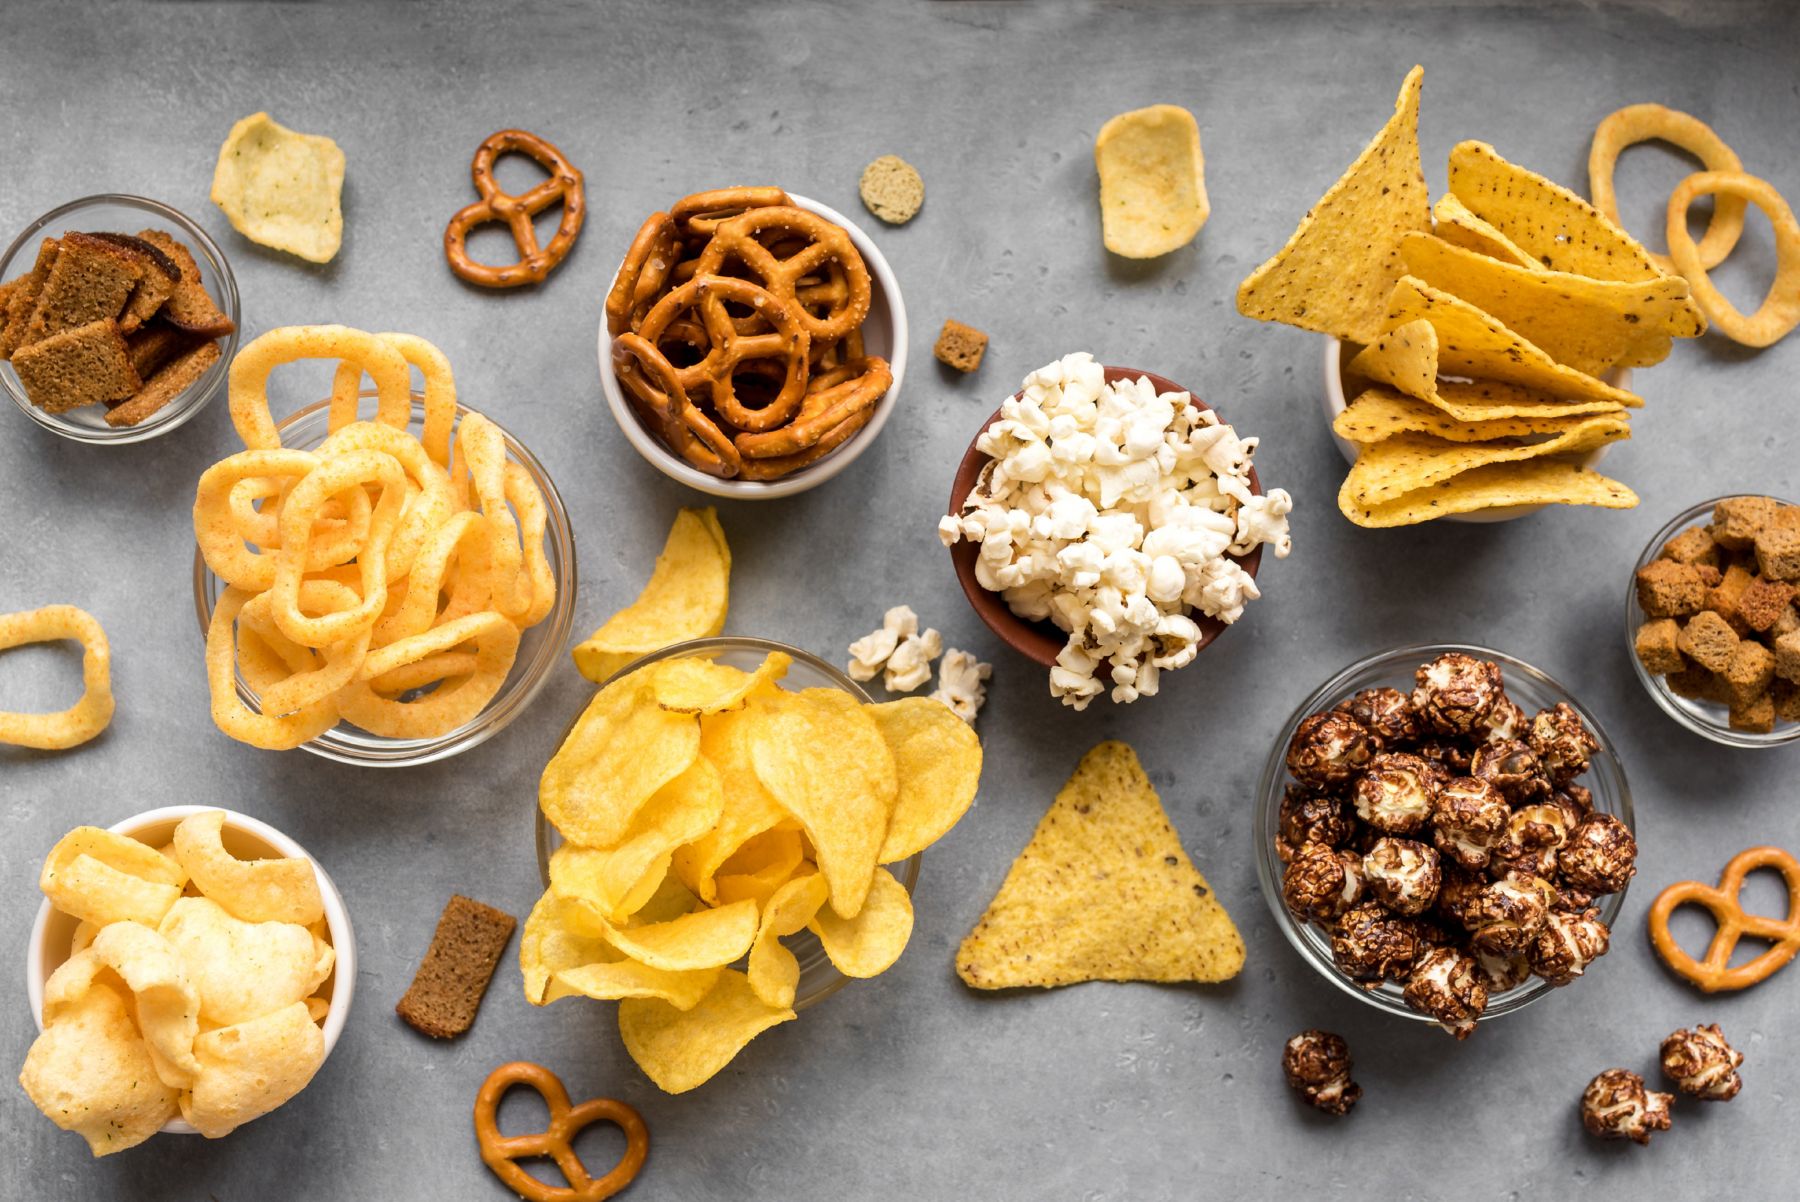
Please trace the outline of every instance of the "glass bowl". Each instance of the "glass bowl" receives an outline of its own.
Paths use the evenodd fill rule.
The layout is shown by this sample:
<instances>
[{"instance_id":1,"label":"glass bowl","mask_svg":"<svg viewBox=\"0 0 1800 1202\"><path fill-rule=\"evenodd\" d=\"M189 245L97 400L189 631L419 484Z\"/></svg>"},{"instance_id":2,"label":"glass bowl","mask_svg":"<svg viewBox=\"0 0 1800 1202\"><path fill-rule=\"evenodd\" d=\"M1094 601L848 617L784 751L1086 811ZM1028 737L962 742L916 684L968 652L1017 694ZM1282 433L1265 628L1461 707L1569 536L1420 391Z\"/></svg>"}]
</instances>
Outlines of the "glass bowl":
<instances>
[{"instance_id":1,"label":"glass bowl","mask_svg":"<svg viewBox=\"0 0 1800 1202\"><path fill-rule=\"evenodd\" d=\"M509 459L522 465L543 495L548 516L546 555L557 584L556 602L545 620L523 632L516 659L505 684L478 716L458 728L431 738L403 739L380 737L343 722L300 747L324 758L362 766L405 767L429 763L467 751L499 733L527 708L548 681L550 671L563 655L571 634L577 579L575 544L564 504L543 465L512 434L501 427ZM328 434L329 400L321 400L288 416L277 424L284 446L306 450L319 446ZM193 570L196 609L203 638L223 584L207 567L202 555L196 547ZM422 393L414 392L411 431L416 437L422 429L424 414ZM239 697L254 710L258 701L240 674L236 680ZM472 411L458 404L458 423Z\"/></svg>"},{"instance_id":2,"label":"glass bowl","mask_svg":"<svg viewBox=\"0 0 1800 1202\"><path fill-rule=\"evenodd\" d=\"M1800 723L1778 723L1773 731L1765 734L1734 729L1729 724L1728 707L1720 703L1683 697L1671 690L1666 678L1649 673L1636 653L1636 631L1648 618L1637 602L1635 579L1637 571L1653 561L1668 541L1690 526L1708 524L1715 505L1734 496L1766 494L1733 494L1697 503L1676 516L1653 536L1634 564L1626 590L1625 623L1627 653L1640 683L1663 711L1688 730L1721 745L1740 748L1762 748L1782 746L1800 740ZM1791 506L1796 502L1780 501Z\"/></svg>"},{"instance_id":3,"label":"glass bowl","mask_svg":"<svg viewBox=\"0 0 1800 1202\"><path fill-rule=\"evenodd\" d=\"M1334 963L1328 934L1316 924L1299 922L1281 899L1282 864L1275 848L1279 809L1288 778L1285 752L1301 720L1366 688L1387 686L1411 693L1416 668L1446 652L1457 651L1501 665L1507 694L1529 713L1567 701L1600 744L1579 782L1591 790L1594 811L1613 815L1635 832L1631 795L1613 742L1592 715L1555 679L1511 656L1482 646L1446 643L1410 646L1384 651L1355 662L1331 677L1299 705L1278 733L1260 780L1254 828L1258 874L1264 898L1285 938L1309 965L1342 991L1390 1015L1421 1022L1435 1021L1405 1005L1401 985L1386 981L1369 990L1340 971ZM1493 995L1479 1021L1484 1022L1520 1010L1554 989L1534 976L1513 989ZM1626 897L1623 890L1597 900L1601 920L1611 929ZM1619 948L1622 935L1615 931L1611 946Z\"/></svg>"},{"instance_id":4,"label":"glass bowl","mask_svg":"<svg viewBox=\"0 0 1800 1202\"><path fill-rule=\"evenodd\" d=\"M781 685L794 690L815 687L833 688L847 693L864 705L873 701L863 689L828 662L808 652L774 641L740 635L697 639L675 644L639 658L605 681L601 689L638 670L662 660L686 656L700 656L746 671L754 670L770 652L782 652L793 658ZM814 933L805 929L782 940L799 961L801 973L792 1007L797 1013L821 1002L851 981L834 966ZM559 831L544 817L541 807L534 807L535 839L541 878L548 889L550 856L564 841ZM921 872L922 852L906 860L885 866L911 895ZM591 698L584 699L556 744L560 750Z\"/></svg>"},{"instance_id":5,"label":"glass bowl","mask_svg":"<svg viewBox=\"0 0 1800 1202\"><path fill-rule=\"evenodd\" d=\"M23 230L0 257L0 283L29 272L42 237L59 237L71 231L133 233L147 227L164 227L194 253L205 287L236 327L220 341L221 358L197 380L161 410L132 427L112 427L105 423L106 406L90 405L59 414L49 414L31 403L10 362L0 362L0 386L31 420L62 437L89 444L114 445L136 443L166 434L191 420L222 391L237 348L242 325L237 281L222 251L198 224L176 209L153 200L125 194L101 194L72 201L41 216Z\"/></svg>"}]
</instances>

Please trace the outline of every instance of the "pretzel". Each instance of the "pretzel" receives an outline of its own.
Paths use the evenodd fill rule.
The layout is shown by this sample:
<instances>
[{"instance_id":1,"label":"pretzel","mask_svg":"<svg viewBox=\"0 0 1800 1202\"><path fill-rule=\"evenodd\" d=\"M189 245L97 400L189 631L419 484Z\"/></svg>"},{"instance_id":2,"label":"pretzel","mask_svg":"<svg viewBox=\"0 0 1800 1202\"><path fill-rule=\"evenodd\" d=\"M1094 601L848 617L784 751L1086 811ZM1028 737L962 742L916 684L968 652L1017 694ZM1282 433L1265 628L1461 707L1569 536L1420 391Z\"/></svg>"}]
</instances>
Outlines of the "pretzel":
<instances>
[{"instance_id":1,"label":"pretzel","mask_svg":"<svg viewBox=\"0 0 1800 1202\"><path fill-rule=\"evenodd\" d=\"M803 401L808 377L810 341L795 304L750 281L709 274L700 276L662 297L646 316L639 332L644 341L656 345L672 322L690 310L697 310L710 342L699 362L674 370L690 397L704 389L713 408L725 419L745 431L769 430L790 420ZM783 383L775 398L761 408L751 409L738 402L733 376L742 362L764 358L784 360L786 369ZM771 326L767 333L740 334L726 302L747 306Z\"/></svg>"},{"instance_id":2,"label":"pretzel","mask_svg":"<svg viewBox=\"0 0 1800 1202\"><path fill-rule=\"evenodd\" d=\"M471 178L481 198L455 213L444 233L444 250L452 271L466 282L483 287L504 288L540 283L566 256L581 229L585 216L584 176L549 142L524 130L510 129L491 134L479 147L471 163ZM466 239L471 227L490 222L506 222L522 257L516 263L499 267L474 262L467 256ZM502 191L492 172L497 156L510 152L526 153L552 176L519 196ZM540 249L532 218L560 200L564 208L559 226L549 245Z\"/></svg>"},{"instance_id":3,"label":"pretzel","mask_svg":"<svg viewBox=\"0 0 1800 1202\"><path fill-rule=\"evenodd\" d=\"M609 335L616 337L637 328L653 303L669 281L679 255L675 226L669 214L659 212L648 218L635 237L615 278L604 305Z\"/></svg>"},{"instance_id":4,"label":"pretzel","mask_svg":"<svg viewBox=\"0 0 1800 1202\"><path fill-rule=\"evenodd\" d=\"M474 1125L482 1161L510 1190L531 1202L601 1202L628 1186L641 1170L648 1153L649 1133L639 1113L625 1102L597 1097L571 1107L565 1087L556 1075L541 1065L517 1061L497 1067L481 1085L474 1107ZM546 1131L527 1135L502 1136L495 1119L501 1098L512 1086L527 1085L543 1098L550 1114ZM571 1144L577 1132L596 1121L611 1122L623 1131L627 1147L619 1162L602 1177L592 1178ZM516 1161L531 1158L552 1158L569 1184L565 1187L550 1186L524 1170Z\"/></svg>"},{"instance_id":5,"label":"pretzel","mask_svg":"<svg viewBox=\"0 0 1800 1202\"><path fill-rule=\"evenodd\" d=\"M769 206L752 209L721 223L697 262L697 275L720 275L734 259L750 271L766 290L799 309L801 323L813 341L843 338L867 318L871 300L871 285L867 268L845 229L814 213L792 206ZM804 279L826 272L833 263L842 270L845 287L823 316L811 313L796 294ZM772 234L795 236L802 244L784 255L759 240Z\"/></svg>"},{"instance_id":6,"label":"pretzel","mask_svg":"<svg viewBox=\"0 0 1800 1202\"><path fill-rule=\"evenodd\" d=\"M873 407L886 392L893 379L886 361L877 357L833 368L815 380L821 386L808 394L796 419L781 428L763 433L739 434L734 441L741 455L752 458L775 458L797 454L815 445L826 435L854 416Z\"/></svg>"},{"instance_id":7,"label":"pretzel","mask_svg":"<svg viewBox=\"0 0 1800 1202\"><path fill-rule=\"evenodd\" d=\"M791 199L782 189L772 186L741 186L709 190L689 195L671 206L670 212L677 234L686 243L703 243L712 238L720 224L753 208L791 205Z\"/></svg>"},{"instance_id":8,"label":"pretzel","mask_svg":"<svg viewBox=\"0 0 1800 1202\"><path fill-rule=\"evenodd\" d=\"M639 335L627 333L615 339L615 358L620 376L661 423L665 439L694 467L725 479L738 474L742 460L732 441L711 419L694 406L676 370L658 348Z\"/></svg>"},{"instance_id":9,"label":"pretzel","mask_svg":"<svg viewBox=\"0 0 1800 1202\"><path fill-rule=\"evenodd\" d=\"M1758 846L1741 852L1729 861L1716 888L1694 880L1674 883L1660 893L1649 910L1648 923L1652 942L1659 955L1672 970L1706 992L1735 991L1757 984L1787 964L1800 950L1800 864L1788 851L1772 846ZM1747 873L1764 868L1778 869L1787 884L1789 901L1787 915L1781 921L1744 912L1739 899ZM1718 927L1701 962L1693 959L1676 941L1669 930L1669 917L1682 904L1699 904L1712 914ZM1739 939L1745 936L1768 941L1772 946L1749 962L1734 968L1729 965Z\"/></svg>"}]
</instances>

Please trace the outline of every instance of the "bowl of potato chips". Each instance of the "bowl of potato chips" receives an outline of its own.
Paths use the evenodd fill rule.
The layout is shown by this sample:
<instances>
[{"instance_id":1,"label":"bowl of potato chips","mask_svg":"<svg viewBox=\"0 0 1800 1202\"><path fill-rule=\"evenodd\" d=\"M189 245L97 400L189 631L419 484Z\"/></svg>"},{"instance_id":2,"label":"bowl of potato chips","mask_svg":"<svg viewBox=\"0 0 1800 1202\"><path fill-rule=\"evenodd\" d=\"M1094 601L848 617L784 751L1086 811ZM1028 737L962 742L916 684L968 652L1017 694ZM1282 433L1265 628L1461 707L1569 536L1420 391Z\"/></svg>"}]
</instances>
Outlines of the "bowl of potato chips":
<instances>
[{"instance_id":1,"label":"bowl of potato chips","mask_svg":"<svg viewBox=\"0 0 1800 1202\"><path fill-rule=\"evenodd\" d=\"M274 750L294 746L339 762L393 767L423 764L463 752L498 734L535 699L569 640L577 575L573 536L562 500L544 467L516 438L493 422L452 401L455 422L432 417L435 401L429 388L413 392L404 446L418 461L406 470L429 470L421 445L455 446L457 477L437 473L469 494L464 507L439 523L419 544L411 573L386 588L388 604L364 644L362 663L344 687L321 701L267 708L263 694L338 672L345 643L310 649L283 639L268 613L252 609L275 590L245 599L213 569L222 553L235 558L243 530L277 523L268 508L300 490L271 491L254 463L237 472L226 459L217 468L243 477L211 488L204 477L195 510L198 529L209 498L217 502L204 523L223 532L197 550L193 570L197 614L204 632L223 622L221 599L234 601L236 656L228 628L208 637L215 720L235 738ZM304 407L275 426L283 449L316 450L359 430L392 434L377 421L345 424L330 399ZM499 606L486 582L498 559L482 533L488 511L515 519L511 577L530 581L535 593L512 618L490 612ZM474 499L483 486L470 482L460 463L478 425L505 495ZM311 571L300 589L331 589L339 572L349 601L363 588L356 563ZM314 539L327 538L353 517L317 519ZM393 537L398 544L409 519L404 512ZM249 496L261 489L262 508Z\"/></svg>"},{"instance_id":2,"label":"bowl of potato chips","mask_svg":"<svg viewBox=\"0 0 1800 1202\"><path fill-rule=\"evenodd\" d=\"M575 995L619 1002L618 1024L627 1051L657 1086L676 1094L705 1083L764 1030L791 1020L853 979L873 977L893 964L910 938L921 851L952 828L973 801L981 767L980 740L945 704L919 696L875 706L855 684L818 656L761 639L718 636L681 643L636 660L603 685L572 725L541 779L537 842L546 889L520 936L520 961L528 1000L540 1005Z\"/></svg>"},{"instance_id":3,"label":"bowl of potato chips","mask_svg":"<svg viewBox=\"0 0 1800 1202\"><path fill-rule=\"evenodd\" d=\"M159 1132L221 1136L285 1103L306 1086L335 1046L347 1022L357 973L354 933L342 896L322 866L289 836L251 817L214 807L182 804L141 813L106 828L78 826L50 850L39 878L44 894L27 949L27 993L40 1034L19 1077L29 1096L57 1125L84 1135L96 1157L125 1149Z\"/></svg>"}]
</instances>

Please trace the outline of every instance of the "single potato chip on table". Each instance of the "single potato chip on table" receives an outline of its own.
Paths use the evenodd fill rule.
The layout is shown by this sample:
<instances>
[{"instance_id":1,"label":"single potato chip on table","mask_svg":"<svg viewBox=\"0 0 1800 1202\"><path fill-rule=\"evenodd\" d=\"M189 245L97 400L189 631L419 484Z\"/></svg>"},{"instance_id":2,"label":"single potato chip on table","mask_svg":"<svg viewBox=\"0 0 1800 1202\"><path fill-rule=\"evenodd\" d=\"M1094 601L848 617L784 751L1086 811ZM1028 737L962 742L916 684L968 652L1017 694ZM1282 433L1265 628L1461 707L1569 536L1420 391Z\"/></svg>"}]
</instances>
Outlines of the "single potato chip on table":
<instances>
[{"instance_id":1,"label":"single potato chip on table","mask_svg":"<svg viewBox=\"0 0 1800 1202\"><path fill-rule=\"evenodd\" d=\"M714 509L680 510L647 584L634 603L612 617L573 650L575 664L585 677L600 684L640 656L679 642L718 635L724 628L729 602L730 551Z\"/></svg>"},{"instance_id":2,"label":"single potato chip on table","mask_svg":"<svg viewBox=\"0 0 1800 1202\"><path fill-rule=\"evenodd\" d=\"M329 263L341 246L343 223L340 201L345 172L345 154L330 137L303 134L278 124L263 111L236 121L220 148L210 196L238 231L250 240L316 263Z\"/></svg>"},{"instance_id":3,"label":"single potato chip on table","mask_svg":"<svg viewBox=\"0 0 1800 1202\"><path fill-rule=\"evenodd\" d=\"M1095 158L1099 178L1104 242L1108 250L1127 258L1146 259L1168 254L1194 240L1211 211L1204 184L1204 160L1197 123L1190 111L1175 105L1161 104L1117 115L1106 122L1095 139Z\"/></svg>"}]
</instances>

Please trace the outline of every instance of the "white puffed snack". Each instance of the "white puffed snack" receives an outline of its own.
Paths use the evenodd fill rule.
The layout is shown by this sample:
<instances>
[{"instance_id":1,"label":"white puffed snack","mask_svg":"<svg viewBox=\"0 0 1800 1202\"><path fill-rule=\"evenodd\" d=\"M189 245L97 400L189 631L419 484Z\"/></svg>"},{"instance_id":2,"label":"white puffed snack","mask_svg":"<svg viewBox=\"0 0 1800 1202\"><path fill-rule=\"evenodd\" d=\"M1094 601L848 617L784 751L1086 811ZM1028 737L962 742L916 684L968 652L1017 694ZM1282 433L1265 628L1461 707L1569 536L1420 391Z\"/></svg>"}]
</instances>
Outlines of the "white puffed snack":
<instances>
[{"instance_id":1,"label":"white puffed snack","mask_svg":"<svg viewBox=\"0 0 1800 1202\"><path fill-rule=\"evenodd\" d=\"M986 692L985 682L992 676L991 665L979 661L973 654L954 648L946 650L939 666L939 685L930 696L948 707L966 723L973 725L985 700Z\"/></svg>"},{"instance_id":2,"label":"white puffed snack","mask_svg":"<svg viewBox=\"0 0 1800 1202\"><path fill-rule=\"evenodd\" d=\"M884 688L889 692L911 693L927 683L931 677L931 663L942 653L943 645L940 633L934 629L928 628L902 640L887 661L883 680Z\"/></svg>"},{"instance_id":3,"label":"white puffed snack","mask_svg":"<svg viewBox=\"0 0 1800 1202\"><path fill-rule=\"evenodd\" d=\"M881 628L852 643L848 650L850 658L847 671L851 678L860 682L872 680L878 673L884 673L884 687L891 692L912 692L931 680L931 664L942 652L942 636L934 629L920 630L917 615L909 606L901 605L888 609Z\"/></svg>"},{"instance_id":4,"label":"white puffed snack","mask_svg":"<svg viewBox=\"0 0 1800 1202\"><path fill-rule=\"evenodd\" d=\"M1031 373L975 445L990 458L959 514L940 519L938 534L947 547L964 538L978 544L975 578L1025 620L1049 620L1070 637L1050 673L1051 693L1078 710L1109 688L1112 701L1124 704L1158 692L1160 672L1192 662L1202 633L1193 612L1230 624L1260 595L1254 580L1231 558L1267 544L1279 559L1291 551L1287 517L1293 502L1283 489L1252 495L1248 476L1258 439L1241 439L1210 410L1201 411L1186 393L1159 393L1146 377L1107 384L1101 364L1079 352Z\"/></svg>"}]
</instances>

